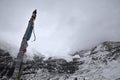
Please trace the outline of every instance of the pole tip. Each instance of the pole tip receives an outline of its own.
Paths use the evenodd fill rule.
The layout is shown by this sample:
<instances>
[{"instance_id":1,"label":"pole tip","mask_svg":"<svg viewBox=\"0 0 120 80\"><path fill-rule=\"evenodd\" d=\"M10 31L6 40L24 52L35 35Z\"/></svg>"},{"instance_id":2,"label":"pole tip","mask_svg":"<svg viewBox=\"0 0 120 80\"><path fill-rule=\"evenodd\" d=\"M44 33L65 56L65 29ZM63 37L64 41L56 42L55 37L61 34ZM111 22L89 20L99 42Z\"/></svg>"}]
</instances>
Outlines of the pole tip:
<instances>
[{"instance_id":1,"label":"pole tip","mask_svg":"<svg viewBox=\"0 0 120 80\"><path fill-rule=\"evenodd\" d=\"M37 10L36 8L33 12L33 14L37 14Z\"/></svg>"}]
</instances>

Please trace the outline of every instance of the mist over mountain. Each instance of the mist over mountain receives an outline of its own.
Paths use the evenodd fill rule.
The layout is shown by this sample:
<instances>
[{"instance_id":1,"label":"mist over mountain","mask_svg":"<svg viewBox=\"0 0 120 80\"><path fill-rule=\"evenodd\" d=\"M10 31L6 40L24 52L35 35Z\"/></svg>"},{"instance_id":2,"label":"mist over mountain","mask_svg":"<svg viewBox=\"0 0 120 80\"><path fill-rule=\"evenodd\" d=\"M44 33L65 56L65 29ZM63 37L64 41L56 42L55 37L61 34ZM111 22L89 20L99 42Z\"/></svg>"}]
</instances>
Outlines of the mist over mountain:
<instances>
[{"instance_id":1,"label":"mist over mountain","mask_svg":"<svg viewBox=\"0 0 120 80\"><path fill-rule=\"evenodd\" d=\"M61 80L120 80L120 41L120 4L120 0L9 0L0 0L0 80L6 80L10 79L14 70L15 63L15 59L18 53L25 30L28 24L29 19L33 10L37 8L37 16L35 21L34 28L36 36L36 41L33 42L33 33L31 38L28 42L27 52L24 57L24 71L22 76L23 80Z\"/></svg>"},{"instance_id":2,"label":"mist over mountain","mask_svg":"<svg viewBox=\"0 0 120 80\"><path fill-rule=\"evenodd\" d=\"M9 1L5 0L1 0L0 3L0 9L1 13L0 17L0 38L7 42L19 47L27 25L30 17L33 10L36 9L38 13L36 18L35 25L36 40L35 42L31 42L33 39L33 35L29 43L29 49L27 50L35 49L39 51L47 56L63 56L67 57L68 55L66 54L73 52L90 48L104 41L110 41L108 40L115 41L119 41L120 39L119 34L120 36L120 21L120 4L120 0L92 0L93 1L85 0L86 1L78 0L63 0L65 1L57 0L51 0L53 1L45 0L34 0L36 1L30 0L21 0L17 1L15 0Z\"/></svg>"},{"instance_id":3,"label":"mist over mountain","mask_svg":"<svg viewBox=\"0 0 120 80\"><path fill-rule=\"evenodd\" d=\"M17 46L12 44L13 43L9 43L1 39L0 42L0 49L2 49L6 51L7 52L9 52L12 57L16 57L19 49L18 48Z\"/></svg>"}]
</instances>

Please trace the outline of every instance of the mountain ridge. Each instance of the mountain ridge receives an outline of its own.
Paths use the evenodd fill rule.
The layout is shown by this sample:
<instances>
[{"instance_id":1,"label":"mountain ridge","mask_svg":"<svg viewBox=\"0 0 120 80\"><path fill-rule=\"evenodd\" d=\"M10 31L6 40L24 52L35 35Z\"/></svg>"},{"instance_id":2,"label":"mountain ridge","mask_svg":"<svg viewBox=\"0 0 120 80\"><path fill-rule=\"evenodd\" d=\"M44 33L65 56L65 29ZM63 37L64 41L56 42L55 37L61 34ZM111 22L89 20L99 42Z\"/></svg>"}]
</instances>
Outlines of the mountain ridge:
<instances>
[{"instance_id":1,"label":"mountain ridge","mask_svg":"<svg viewBox=\"0 0 120 80\"><path fill-rule=\"evenodd\" d=\"M37 55L33 57L33 60L28 60L25 62L24 63L24 70L22 78L24 80L120 80L120 67L119 69L120 63L120 42L107 41L102 43L101 43L94 47L89 50L83 50L76 52L72 54L71 55L72 61L68 61L62 58L55 58L49 57L48 59L44 59L44 57L37 56ZM9 56L9 52L5 51L0 49L1 57L3 58L0 58L0 64L6 64L6 65L0 68L4 70L3 73L1 70L0 73L1 77L0 78L4 80L5 80L6 77L6 80L10 78L12 76L7 76L10 75L12 71L9 70L13 70L14 66L13 67L14 61L14 60L10 54ZM11 60L10 60L7 58L4 59L5 56L7 56L11 58ZM5 61L7 60L9 60L7 64ZM4 53L6 53L6 55L1 55ZM8 68L3 68L6 66L8 66ZM11 61L11 66L10 64Z\"/></svg>"}]
</instances>

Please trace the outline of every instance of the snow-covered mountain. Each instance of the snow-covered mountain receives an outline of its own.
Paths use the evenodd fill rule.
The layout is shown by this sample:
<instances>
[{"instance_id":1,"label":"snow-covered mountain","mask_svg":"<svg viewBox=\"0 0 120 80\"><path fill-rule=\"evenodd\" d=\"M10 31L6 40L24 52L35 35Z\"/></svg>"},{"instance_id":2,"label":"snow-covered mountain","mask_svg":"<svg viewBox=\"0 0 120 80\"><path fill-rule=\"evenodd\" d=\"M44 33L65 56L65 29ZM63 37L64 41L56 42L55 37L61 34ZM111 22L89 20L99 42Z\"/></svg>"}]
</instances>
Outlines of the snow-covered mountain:
<instances>
[{"instance_id":1,"label":"snow-covered mountain","mask_svg":"<svg viewBox=\"0 0 120 80\"><path fill-rule=\"evenodd\" d=\"M106 41L108 42L104 42L100 44L99 44L93 48L92 48L89 50L82 50L78 52L71 54L72 61L68 61L64 59L60 58L53 58L51 57L47 59L44 59L44 57L34 56L33 60L29 60L24 63L24 71L22 77L23 80L120 80L120 42L116 42L108 41L110 42ZM2 50L0 50L0 67L1 71L0 69L1 80L2 79L6 77L7 77L7 79L11 77L14 66L10 66L15 64L14 63L13 61L14 61L10 55L7 54L9 53ZM9 60L3 55L1 55L3 53L7 55L7 57L10 57L10 60ZM6 61L7 60L9 61ZM3 71L4 70L6 71Z\"/></svg>"},{"instance_id":2,"label":"snow-covered mountain","mask_svg":"<svg viewBox=\"0 0 120 80\"><path fill-rule=\"evenodd\" d=\"M78 79L79 80L120 80L120 66L119 68L120 64L120 42L104 42L100 44L92 49L88 51L88 50L84 53L80 53L81 51L76 54L76 55L80 55L80 61L84 61L84 64L83 64L79 66L79 70L78 70L72 75L71 76L69 79L70 80L75 80L71 78L77 77Z\"/></svg>"}]
</instances>

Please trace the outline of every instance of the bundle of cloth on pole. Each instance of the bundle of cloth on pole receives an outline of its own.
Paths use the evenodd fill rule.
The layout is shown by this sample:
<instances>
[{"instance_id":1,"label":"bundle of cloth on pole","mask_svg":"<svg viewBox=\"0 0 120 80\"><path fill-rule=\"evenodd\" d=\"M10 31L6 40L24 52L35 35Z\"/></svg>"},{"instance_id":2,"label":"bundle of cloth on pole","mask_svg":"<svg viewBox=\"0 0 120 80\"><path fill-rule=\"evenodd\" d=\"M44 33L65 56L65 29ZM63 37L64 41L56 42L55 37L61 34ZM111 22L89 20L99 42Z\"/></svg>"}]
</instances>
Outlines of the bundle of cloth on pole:
<instances>
[{"instance_id":1,"label":"bundle of cloth on pole","mask_svg":"<svg viewBox=\"0 0 120 80\"><path fill-rule=\"evenodd\" d=\"M23 58L25 53L26 53L28 45L27 41L29 41L34 28L34 22L36 18L37 10L34 10L30 19L25 33L22 40L18 55L17 56L15 63L15 67L12 78L10 79L13 80L20 80L21 78L21 77L23 70Z\"/></svg>"}]
</instances>

